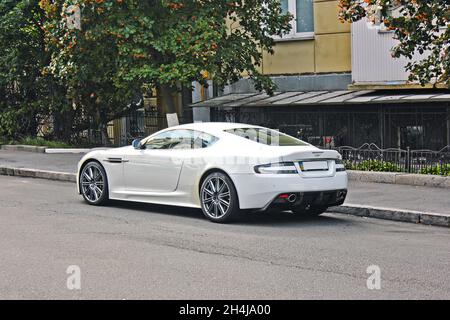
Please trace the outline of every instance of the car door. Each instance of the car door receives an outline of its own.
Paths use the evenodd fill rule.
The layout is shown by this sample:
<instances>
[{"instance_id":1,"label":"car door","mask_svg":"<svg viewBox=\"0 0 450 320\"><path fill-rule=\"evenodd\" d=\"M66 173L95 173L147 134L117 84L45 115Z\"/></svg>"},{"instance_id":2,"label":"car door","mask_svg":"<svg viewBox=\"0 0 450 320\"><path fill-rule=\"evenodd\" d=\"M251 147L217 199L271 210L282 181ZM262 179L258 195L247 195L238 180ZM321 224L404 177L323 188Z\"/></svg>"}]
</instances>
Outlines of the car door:
<instances>
[{"instance_id":1,"label":"car door","mask_svg":"<svg viewBox=\"0 0 450 320\"><path fill-rule=\"evenodd\" d=\"M183 162L183 158L192 147L192 133L188 130L169 130L154 136L146 141L142 148L138 150L134 149L128 157L124 165L124 177L127 192L171 192L176 190Z\"/></svg>"}]
</instances>

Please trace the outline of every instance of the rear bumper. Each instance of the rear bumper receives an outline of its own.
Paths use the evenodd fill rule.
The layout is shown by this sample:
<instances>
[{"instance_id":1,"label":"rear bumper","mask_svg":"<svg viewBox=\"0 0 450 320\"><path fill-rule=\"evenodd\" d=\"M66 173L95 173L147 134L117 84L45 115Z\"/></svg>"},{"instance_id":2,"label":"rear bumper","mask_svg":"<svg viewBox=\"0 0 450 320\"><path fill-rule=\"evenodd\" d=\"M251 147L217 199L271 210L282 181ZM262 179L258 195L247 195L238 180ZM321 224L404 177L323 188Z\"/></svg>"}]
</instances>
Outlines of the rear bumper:
<instances>
[{"instance_id":1,"label":"rear bumper","mask_svg":"<svg viewBox=\"0 0 450 320\"><path fill-rule=\"evenodd\" d=\"M337 193L339 191L347 190L348 181L346 172L336 172L334 175L326 177L308 178L301 177L300 175L256 174L235 174L230 176L234 183L238 193L240 209L264 209L270 206L280 194L286 193L288 194L293 193L297 193L297 201L303 196L303 201L308 201L312 196L315 200L315 203L324 202L323 206L328 206L337 205L338 201L333 202L333 198L329 193Z\"/></svg>"},{"instance_id":2,"label":"rear bumper","mask_svg":"<svg viewBox=\"0 0 450 320\"><path fill-rule=\"evenodd\" d=\"M307 209L311 207L328 207L341 205L344 203L347 193L346 188L341 190L318 191L312 192L304 192L296 193L282 194L278 196L269 204L267 208L262 209L279 209L283 210L296 209ZM284 198L283 195L288 195L290 198Z\"/></svg>"}]
</instances>

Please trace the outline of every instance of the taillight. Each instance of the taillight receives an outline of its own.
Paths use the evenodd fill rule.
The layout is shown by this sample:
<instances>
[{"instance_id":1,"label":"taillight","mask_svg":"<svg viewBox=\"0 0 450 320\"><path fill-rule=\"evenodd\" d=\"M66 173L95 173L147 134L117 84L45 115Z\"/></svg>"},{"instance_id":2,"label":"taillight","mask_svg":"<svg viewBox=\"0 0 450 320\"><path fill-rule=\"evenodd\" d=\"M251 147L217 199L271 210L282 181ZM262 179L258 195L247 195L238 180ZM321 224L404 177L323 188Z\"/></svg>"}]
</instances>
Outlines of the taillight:
<instances>
[{"instance_id":1,"label":"taillight","mask_svg":"<svg viewBox=\"0 0 450 320\"><path fill-rule=\"evenodd\" d=\"M336 172L339 172L346 171L344 163L342 159L335 159L336 167L335 165L336 169Z\"/></svg>"},{"instance_id":2,"label":"taillight","mask_svg":"<svg viewBox=\"0 0 450 320\"><path fill-rule=\"evenodd\" d=\"M254 167L255 172L259 174L297 174L298 172L296 167L294 163L292 162L282 162L278 163L273 163L261 165L258 165Z\"/></svg>"}]
</instances>

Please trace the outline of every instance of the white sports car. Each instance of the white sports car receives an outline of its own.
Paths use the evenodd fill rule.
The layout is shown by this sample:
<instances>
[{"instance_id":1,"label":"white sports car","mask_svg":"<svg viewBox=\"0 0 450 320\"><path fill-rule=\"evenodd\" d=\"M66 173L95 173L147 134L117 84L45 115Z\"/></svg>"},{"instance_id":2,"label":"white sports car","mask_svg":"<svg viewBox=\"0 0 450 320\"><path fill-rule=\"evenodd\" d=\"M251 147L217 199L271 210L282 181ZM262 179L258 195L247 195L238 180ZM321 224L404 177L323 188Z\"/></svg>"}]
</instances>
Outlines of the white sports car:
<instances>
[{"instance_id":1,"label":"white sports car","mask_svg":"<svg viewBox=\"0 0 450 320\"><path fill-rule=\"evenodd\" d=\"M271 129L251 125L231 123L193 123L165 129L141 140L135 140L131 146L105 150L95 150L85 155L78 164L77 187L87 203L94 205L100 205L111 199L200 208L207 218L215 222L225 222L236 218L241 210L264 210L268 209L291 210L295 213L315 215L321 214L330 206L342 205L347 193L347 175L339 153L333 150L322 150L298 139Z\"/></svg>"}]
</instances>

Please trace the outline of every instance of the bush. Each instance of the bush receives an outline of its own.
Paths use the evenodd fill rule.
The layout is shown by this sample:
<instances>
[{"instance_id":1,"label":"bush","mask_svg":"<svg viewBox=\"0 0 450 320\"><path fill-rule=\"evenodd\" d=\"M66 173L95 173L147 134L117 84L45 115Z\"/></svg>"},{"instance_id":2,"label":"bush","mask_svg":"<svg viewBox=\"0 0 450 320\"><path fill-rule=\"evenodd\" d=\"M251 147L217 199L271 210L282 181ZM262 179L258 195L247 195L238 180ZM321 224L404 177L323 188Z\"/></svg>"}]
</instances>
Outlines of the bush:
<instances>
[{"instance_id":1,"label":"bush","mask_svg":"<svg viewBox=\"0 0 450 320\"><path fill-rule=\"evenodd\" d=\"M345 167L349 170L371 171L380 172L405 172L404 168L396 164L391 162L387 162L376 160L364 160L357 163L351 162L348 160L344 160ZM450 176L450 164L441 164L443 165L429 166L420 169L420 171L416 173L433 175Z\"/></svg>"},{"instance_id":2,"label":"bush","mask_svg":"<svg viewBox=\"0 0 450 320\"><path fill-rule=\"evenodd\" d=\"M356 163L351 162L347 160L344 160L345 165L346 169L351 170L369 171L390 172L401 172L403 171L401 167L396 164L391 162L387 162L376 160L364 160L360 162Z\"/></svg>"},{"instance_id":3,"label":"bush","mask_svg":"<svg viewBox=\"0 0 450 320\"><path fill-rule=\"evenodd\" d=\"M444 165L440 165L432 167L426 167L421 169L420 172L422 174L440 175L445 176L450 176L450 164L442 164Z\"/></svg>"}]
</instances>

